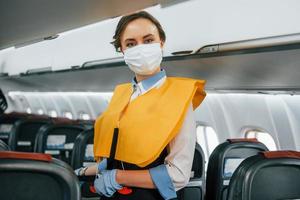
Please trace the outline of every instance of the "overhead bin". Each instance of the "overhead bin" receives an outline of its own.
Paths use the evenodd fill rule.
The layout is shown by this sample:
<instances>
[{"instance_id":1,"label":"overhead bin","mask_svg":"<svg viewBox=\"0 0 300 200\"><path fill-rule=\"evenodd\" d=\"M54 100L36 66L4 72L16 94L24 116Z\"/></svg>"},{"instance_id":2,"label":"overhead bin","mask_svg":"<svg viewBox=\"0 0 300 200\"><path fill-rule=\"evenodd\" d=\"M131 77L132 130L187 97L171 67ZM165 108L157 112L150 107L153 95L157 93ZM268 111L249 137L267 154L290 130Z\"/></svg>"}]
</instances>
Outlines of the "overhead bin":
<instances>
[{"instance_id":1,"label":"overhead bin","mask_svg":"<svg viewBox=\"0 0 300 200\"><path fill-rule=\"evenodd\" d=\"M219 44L220 50L210 53L198 51L198 53L190 55L170 56L164 57L161 67L165 68L168 76L182 76L207 80L206 90L210 91L221 92L228 91L235 92L258 93L278 93L297 94L300 90L300 84L298 80L300 76L300 62L299 58L300 54L300 34L293 34L261 39L258 39L259 43L255 40L241 41L234 43ZM6 91L11 90L32 91L32 87L37 91L76 91L111 92L117 84L128 82L132 79L133 74L127 67L122 58L108 60L97 60L88 62L79 68L40 74L29 74L21 76L10 76L0 78L0 84ZM235 48L237 46L241 47L241 49Z\"/></svg>"},{"instance_id":2,"label":"overhead bin","mask_svg":"<svg viewBox=\"0 0 300 200\"><path fill-rule=\"evenodd\" d=\"M264 48L266 51L266 48L273 48L276 46L279 50L281 46L290 45L299 45L300 43L300 34L298 33L294 33L296 34L291 34L279 36L274 36L255 39L244 40L233 42L223 43L217 44L213 44L201 47L200 49L196 51L197 54L214 53L223 52L240 51L254 49L255 52L255 50Z\"/></svg>"}]
</instances>

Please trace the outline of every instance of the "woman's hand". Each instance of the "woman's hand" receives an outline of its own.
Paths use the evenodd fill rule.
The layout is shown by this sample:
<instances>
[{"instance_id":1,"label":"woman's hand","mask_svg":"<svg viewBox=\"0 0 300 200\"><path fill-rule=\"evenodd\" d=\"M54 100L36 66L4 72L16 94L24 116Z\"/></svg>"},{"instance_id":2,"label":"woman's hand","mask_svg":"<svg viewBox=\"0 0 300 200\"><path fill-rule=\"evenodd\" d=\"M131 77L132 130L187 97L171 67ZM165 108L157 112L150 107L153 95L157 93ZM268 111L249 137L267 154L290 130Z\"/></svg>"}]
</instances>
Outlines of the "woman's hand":
<instances>
[{"instance_id":1,"label":"woman's hand","mask_svg":"<svg viewBox=\"0 0 300 200\"><path fill-rule=\"evenodd\" d=\"M78 176L94 176L98 174L98 172L105 170L106 170L107 166L107 159L103 159L101 162L94 165L93 165L86 167L82 167L75 170L74 169L74 173Z\"/></svg>"},{"instance_id":2,"label":"woman's hand","mask_svg":"<svg viewBox=\"0 0 300 200\"><path fill-rule=\"evenodd\" d=\"M112 170L106 170L107 168L107 159L103 159L96 167L96 177L94 182L94 186L98 194L110 197L118 190L122 189L123 187L119 184L117 183L116 178L116 169Z\"/></svg>"},{"instance_id":3,"label":"woman's hand","mask_svg":"<svg viewBox=\"0 0 300 200\"><path fill-rule=\"evenodd\" d=\"M123 187L123 186L117 183L116 180L116 169L112 169L114 170L101 170L99 174L98 173L94 182L94 186L98 194L103 195L107 197L111 197L116 191L122 189Z\"/></svg>"},{"instance_id":4,"label":"woman's hand","mask_svg":"<svg viewBox=\"0 0 300 200\"><path fill-rule=\"evenodd\" d=\"M84 176L85 175L85 171L86 171L88 167L81 167L79 168L75 170L74 169L74 173L78 176Z\"/></svg>"}]
</instances>

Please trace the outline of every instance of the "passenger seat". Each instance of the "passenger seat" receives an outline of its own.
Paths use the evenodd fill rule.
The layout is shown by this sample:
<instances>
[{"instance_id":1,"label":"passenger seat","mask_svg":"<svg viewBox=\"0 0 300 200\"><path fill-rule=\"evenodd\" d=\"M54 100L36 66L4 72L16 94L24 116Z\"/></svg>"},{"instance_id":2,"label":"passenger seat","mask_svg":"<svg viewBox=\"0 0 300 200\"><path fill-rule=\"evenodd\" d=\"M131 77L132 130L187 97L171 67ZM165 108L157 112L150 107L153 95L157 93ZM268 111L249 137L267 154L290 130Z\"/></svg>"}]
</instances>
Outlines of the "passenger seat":
<instances>
[{"instance_id":1,"label":"passenger seat","mask_svg":"<svg viewBox=\"0 0 300 200\"><path fill-rule=\"evenodd\" d=\"M300 199L300 152L292 151L275 151L273 152L261 152L260 154L250 157L243 161L234 173L231 179L228 191L228 200L256 200L260 199L267 200L281 199L292 200Z\"/></svg>"},{"instance_id":2,"label":"passenger seat","mask_svg":"<svg viewBox=\"0 0 300 200\"><path fill-rule=\"evenodd\" d=\"M95 164L93 150L94 129L92 128L93 129L89 129L82 132L78 135L74 143L74 146L72 154L71 162L71 166L75 169L79 168L83 166L87 166L90 165Z\"/></svg>"},{"instance_id":3,"label":"passenger seat","mask_svg":"<svg viewBox=\"0 0 300 200\"><path fill-rule=\"evenodd\" d=\"M235 170L243 160L260 152L267 151L267 147L256 139L248 139L241 138L237 139L229 139L225 142L217 146L211 155L209 159L208 167L207 171L206 190L206 200L225 200L227 196L227 191L231 176Z\"/></svg>"},{"instance_id":4,"label":"passenger seat","mask_svg":"<svg viewBox=\"0 0 300 200\"><path fill-rule=\"evenodd\" d=\"M7 200L9 199L14 200L80 200L81 196L80 193L79 182L71 167L67 165L63 162L53 158L49 155L36 153L10 152L0 152L0 186L1 190L0 195L0 199Z\"/></svg>"},{"instance_id":5,"label":"passenger seat","mask_svg":"<svg viewBox=\"0 0 300 200\"><path fill-rule=\"evenodd\" d=\"M15 122L21 119L23 119L31 115L25 113L11 112L12 113L7 113L0 115L0 139L4 141L7 145L10 135L11 131Z\"/></svg>"},{"instance_id":6,"label":"passenger seat","mask_svg":"<svg viewBox=\"0 0 300 200\"><path fill-rule=\"evenodd\" d=\"M93 150L94 129L93 128L82 132L78 135L74 143L74 146L72 154L71 165L74 169L77 169L83 166L86 166L95 164ZM93 186L93 184L95 176L79 176L79 177L81 188L82 197L86 198L87 199L99 199L100 196L97 194Z\"/></svg>"},{"instance_id":7,"label":"passenger seat","mask_svg":"<svg viewBox=\"0 0 300 200\"><path fill-rule=\"evenodd\" d=\"M85 127L80 125L70 124L66 124L62 123L60 124L50 124L42 126L39 130L37 135L35 145L35 149L34 147L35 152L51 154L54 157L62 160L70 164L71 162L72 151L74 146L74 143L76 138L79 134L80 133L85 130Z\"/></svg>"},{"instance_id":8,"label":"passenger seat","mask_svg":"<svg viewBox=\"0 0 300 200\"><path fill-rule=\"evenodd\" d=\"M83 125L88 129L90 129L94 127L95 121L96 120L85 120L79 119L75 121L77 122L75 123Z\"/></svg>"},{"instance_id":9,"label":"passenger seat","mask_svg":"<svg viewBox=\"0 0 300 200\"><path fill-rule=\"evenodd\" d=\"M18 120L14 125L11 131L9 139L8 144L13 151L32 152L33 152L35 143L35 139L37 134L39 130L43 125L51 123L50 118L46 117L29 117L31 118Z\"/></svg>"}]
</instances>

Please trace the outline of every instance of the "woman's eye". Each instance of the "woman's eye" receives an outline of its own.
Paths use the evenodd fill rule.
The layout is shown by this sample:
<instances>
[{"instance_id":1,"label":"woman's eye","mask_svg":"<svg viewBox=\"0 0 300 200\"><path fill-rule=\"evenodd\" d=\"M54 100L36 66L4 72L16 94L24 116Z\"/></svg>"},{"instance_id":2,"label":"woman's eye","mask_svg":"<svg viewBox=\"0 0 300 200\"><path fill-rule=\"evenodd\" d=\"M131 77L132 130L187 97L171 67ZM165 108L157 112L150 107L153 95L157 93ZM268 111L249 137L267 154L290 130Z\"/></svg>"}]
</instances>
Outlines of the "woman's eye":
<instances>
[{"instance_id":1,"label":"woman's eye","mask_svg":"<svg viewBox=\"0 0 300 200\"><path fill-rule=\"evenodd\" d=\"M146 44L151 43L155 40L151 39L148 39L143 42Z\"/></svg>"},{"instance_id":2,"label":"woman's eye","mask_svg":"<svg viewBox=\"0 0 300 200\"><path fill-rule=\"evenodd\" d=\"M129 48L134 46L134 43L127 43L126 46L127 47Z\"/></svg>"}]
</instances>

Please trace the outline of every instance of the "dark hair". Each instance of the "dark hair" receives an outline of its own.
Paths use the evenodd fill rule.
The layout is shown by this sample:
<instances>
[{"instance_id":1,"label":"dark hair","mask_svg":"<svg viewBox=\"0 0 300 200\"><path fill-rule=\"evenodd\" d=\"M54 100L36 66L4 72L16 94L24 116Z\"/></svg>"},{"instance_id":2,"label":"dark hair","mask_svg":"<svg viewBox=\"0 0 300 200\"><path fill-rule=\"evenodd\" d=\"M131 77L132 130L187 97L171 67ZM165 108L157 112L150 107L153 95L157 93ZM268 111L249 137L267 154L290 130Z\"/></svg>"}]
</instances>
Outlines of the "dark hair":
<instances>
[{"instance_id":1,"label":"dark hair","mask_svg":"<svg viewBox=\"0 0 300 200\"><path fill-rule=\"evenodd\" d=\"M166 37L165 33L161 25L158 20L148 13L149 12L143 11L141 11L139 12L128 15L122 17L118 23L117 27L115 31L115 36L114 34L113 39L115 40L110 43L113 44L117 52L120 52L121 43L120 39L121 35L129 23L137 19L142 18L150 20L153 24L157 27L160 39L165 43Z\"/></svg>"}]
</instances>

